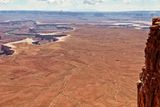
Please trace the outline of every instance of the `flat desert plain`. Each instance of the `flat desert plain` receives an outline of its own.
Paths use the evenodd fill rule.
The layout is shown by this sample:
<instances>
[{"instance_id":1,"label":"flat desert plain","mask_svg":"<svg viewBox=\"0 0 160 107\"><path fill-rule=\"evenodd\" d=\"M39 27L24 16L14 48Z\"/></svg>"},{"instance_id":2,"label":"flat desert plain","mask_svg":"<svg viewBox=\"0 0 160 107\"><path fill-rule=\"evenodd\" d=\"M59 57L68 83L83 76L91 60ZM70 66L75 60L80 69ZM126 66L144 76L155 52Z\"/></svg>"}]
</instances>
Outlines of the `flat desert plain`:
<instances>
[{"instance_id":1,"label":"flat desert plain","mask_svg":"<svg viewBox=\"0 0 160 107\"><path fill-rule=\"evenodd\" d=\"M137 83L139 74L144 63L144 49L148 31L144 30L140 30L125 28L114 28L98 27L90 25L80 25L82 26L77 26L76 30L69 33L71 36L68 37L63 41L51 43L47 43L42 45L31 45L24 43L16 44L16 54L9 56L0 56L0 107L137 107L137 88L136 83Z\"/></svg>"}]
</instances>

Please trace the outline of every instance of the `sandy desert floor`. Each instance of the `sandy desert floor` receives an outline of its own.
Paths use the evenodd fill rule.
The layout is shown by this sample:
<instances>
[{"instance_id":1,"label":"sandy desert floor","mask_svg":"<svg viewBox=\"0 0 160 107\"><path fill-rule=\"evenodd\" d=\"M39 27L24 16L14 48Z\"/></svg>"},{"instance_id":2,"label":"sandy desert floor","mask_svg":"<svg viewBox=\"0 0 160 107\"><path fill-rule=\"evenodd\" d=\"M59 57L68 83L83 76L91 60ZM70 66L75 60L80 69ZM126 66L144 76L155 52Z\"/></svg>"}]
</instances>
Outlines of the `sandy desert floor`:
<instances>
[{"instance_id":1,"label":"sandy desert floor","mask_svg":"<svg viewBox=\"0 0 160 107\"><path fill-rule=\"evenodd\" d=\"M136 96L136 83L138 79L139 72L141 72L141 69L144 64L144 55L143 51L145 46L145 42L147 37L147 31L131 29L117 28L105 28L86 25L87 26L79 26L75 31L70 33L71 36L64 41L52 43L48 43L43 45L38 45L18 44L17 47L18 54L11 56L6 56L0 57L0 107L137 107Z\"/></svg>"}]
</instances>

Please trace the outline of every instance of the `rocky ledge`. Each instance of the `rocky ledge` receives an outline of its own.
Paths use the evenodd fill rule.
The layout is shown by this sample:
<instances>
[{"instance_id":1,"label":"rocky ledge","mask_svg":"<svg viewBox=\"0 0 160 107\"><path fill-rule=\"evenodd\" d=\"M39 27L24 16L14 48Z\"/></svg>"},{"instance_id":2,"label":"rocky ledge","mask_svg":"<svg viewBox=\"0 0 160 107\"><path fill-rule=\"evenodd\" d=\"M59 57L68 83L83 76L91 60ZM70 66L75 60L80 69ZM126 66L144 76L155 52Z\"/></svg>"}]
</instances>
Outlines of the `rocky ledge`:
<instances>
[{"instance_id":1,"label":"rocky ledge","mask_svg":"<svg viewBox=\"0 0 160 107\"><path fill-rule=\"evenodd\" d=\"M153 18L152 22L152 26L150 27L150 31L149 36L147 40L145 51L145 66L142 70L144 71L140 74L140 79L137 86L138 90L138 107L160 107L160 17L158 18Z\"/></svg>"},{"instance_id":2,"label":"rocky ledge","mask_svg":"<svg viewBox=\"0 0 160 107\"><path fill-rule=\"evenodd\" d=\"M0 48L1 52L0 50L0 55L12 55L14 53L14 49L13 51L12 48L8 46L4 45L1 45L1 50Z\"/></svg>"}]
</instances>

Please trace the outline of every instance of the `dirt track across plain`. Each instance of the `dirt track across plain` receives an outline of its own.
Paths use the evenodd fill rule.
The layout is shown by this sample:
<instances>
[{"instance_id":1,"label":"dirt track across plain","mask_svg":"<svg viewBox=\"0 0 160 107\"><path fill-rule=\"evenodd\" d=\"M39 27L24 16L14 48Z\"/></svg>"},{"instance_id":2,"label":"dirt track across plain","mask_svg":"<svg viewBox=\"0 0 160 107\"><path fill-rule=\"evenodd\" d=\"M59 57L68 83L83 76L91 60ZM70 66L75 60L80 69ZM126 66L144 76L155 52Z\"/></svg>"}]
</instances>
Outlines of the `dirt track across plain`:
<instances>
[{"instance_id":1,"label":"dirt track across plain","mask_svg":"<svg viewBox=\"0 0 160 107\"><path fill-rule=\"evenodd\" d=\"M144 63L144 56L143 52L147 35L147 31L137 30L133 29L115 28L103 28L92 26L79 26L78 29L70 33L72 35L64 41L52 43L48 43L43 45L37 46L29 45L24 43L16 45L18 54L12 56L6 57L0 57L0 107L136 107L136 83L138 80L138 75Z\"/></svg>"}]
</instances>

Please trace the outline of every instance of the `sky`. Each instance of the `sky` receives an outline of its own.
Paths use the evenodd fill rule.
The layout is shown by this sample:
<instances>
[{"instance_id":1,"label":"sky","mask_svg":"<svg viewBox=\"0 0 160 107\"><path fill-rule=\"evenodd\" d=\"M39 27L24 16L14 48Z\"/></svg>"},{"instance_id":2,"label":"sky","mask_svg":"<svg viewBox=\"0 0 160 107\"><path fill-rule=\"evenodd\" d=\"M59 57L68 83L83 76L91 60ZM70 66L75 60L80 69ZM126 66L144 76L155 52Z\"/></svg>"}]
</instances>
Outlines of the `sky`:
<instances>
[{"instance_id":1,"label":"sky","mask_svg":"<svg viewBox=\"0 0 160 107\"><path fill-rule=\"evenodd\" d=\"M0 10L35 10L52 11L98 11L102 12L107 11L129 11L146 10L160 10L160 0L0 0Z\"/></svg>"}]
</instances>

